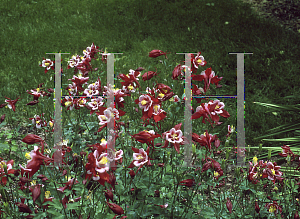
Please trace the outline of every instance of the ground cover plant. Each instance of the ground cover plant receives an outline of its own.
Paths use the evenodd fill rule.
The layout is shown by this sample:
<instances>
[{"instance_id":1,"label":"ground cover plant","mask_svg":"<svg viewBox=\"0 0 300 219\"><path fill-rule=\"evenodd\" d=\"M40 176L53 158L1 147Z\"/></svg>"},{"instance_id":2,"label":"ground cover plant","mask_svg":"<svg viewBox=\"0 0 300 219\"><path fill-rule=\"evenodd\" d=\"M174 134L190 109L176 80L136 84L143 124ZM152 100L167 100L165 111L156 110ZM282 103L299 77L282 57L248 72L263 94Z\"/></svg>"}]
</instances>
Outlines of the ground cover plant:
<instances>
[{"instance_id":1,"label":"ground cover plant","mask_svg":"<svg viewBox=\"0 0 300 219\"><path fill-rule=\"evenodd\" d=\"M61 21L57 24L63 39L68 39L82 28L90 27L81 39L59 41L51 32L40 13L31 19L39 25L41 32L29 21L17 29L12 18L25 17L28 9L41 8L41 2L21 2L17 4L17 10L11 10L7 4L0 5L6 14L0 18L8 24L3 33L11 47L1 47L5 54L1 67L1 116L1 150L1 218L92 218L96 217L111 218L208 218L272 218L276 217L297 218L298 204L298 139L294 131L299 129L299 106L297 102L299 62L297 62L299 37L256 19L245 5L237 2L232 3L205 1L196 10L192 2L188 5L179 2L154 1L155 12L140 1L128 1L126 5L109 1L100 3L82 4L68 16L60 16L61 11L68 6L54 0L46 6L56 8L53 17L66 20L69 26L65 27ZM183 164L183 139L184 107L182 103L184 90L183 80L185 64L176 52L202 52L191 57L194 76L194 95L236 95L236 58L229 57L228 52L238 51L253 52L253 56L245 58L245 96L246 100L245 117L246 140L247 146L245 151L247 167L235 168L235 148L236 100L227 98L216 98L204 99L199 103L193 99L193 161L199 168L177 167ZM63 95L71 96L63 99L63 123L64 149L61 153L68 168L58 170L47 167L53 159L53 111L54 65L52 56L43 54L54 51L70 52L70 56L62 56ZM94 102L87 98L71 98L76 94L87 96L103 94L113 90L106 83L106 66L105 57L92 42L99 42L99 37L108 51L124 53L115 58L115 75L116 111L106 110L105 99ZM108 158L105 150L107 138L106 127L99 128L111 119L112 111L116 120L117 134L115 160L119 165L115 170L107 169ZM273 143L255 140L272 127L278 127L280 141ZM252 102L273 104L268 112ZM18 49L13 41L25 37ZM245 32L236 30L236 26L245 26L249 27ZM191 15L183 20L181 18L187 9ZM212 76L210 81L198 76L203 72L207 77ZM110 7L113 13L106 12L105 7ZM232 7L239 9L228 15ZM142 117L151 117L149 124ZM81 77L89 78L84 82L79 82ZM168 54L160 56L158 49ZM294 94L294 99L282 98ZM290 123L285 130L280 125ZM114 14L122 17L109 19ZM157 104L146 104L150 99ZM107 39L111 33L115 37ZM201 120L206 116L206 124ZM76 56L85 48L83 54ZM197 15L201 12L201 21ZM211 13L217 14L212 19Z\"/></svg>"}]
</instances>

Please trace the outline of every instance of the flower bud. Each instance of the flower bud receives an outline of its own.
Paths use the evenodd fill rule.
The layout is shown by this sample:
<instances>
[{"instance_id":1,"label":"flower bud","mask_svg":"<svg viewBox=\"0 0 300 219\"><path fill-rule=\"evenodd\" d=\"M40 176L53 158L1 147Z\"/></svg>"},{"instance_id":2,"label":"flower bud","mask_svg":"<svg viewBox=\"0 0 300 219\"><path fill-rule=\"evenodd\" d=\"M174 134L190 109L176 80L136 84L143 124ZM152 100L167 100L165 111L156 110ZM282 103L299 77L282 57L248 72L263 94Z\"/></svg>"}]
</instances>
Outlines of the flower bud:
<instances>
[{"instance_id":1,"label":"flower bud","mask_svg":"<svg viewBox=\"0 0 300 219\"><path fill-rule=\"evenodd\" d=\"M232 211L232 208L233 206L229 198L227 198L226 206L230 213L231 215Z\"/></svg>"},{"instance_id":2,"label":"flower bud","mask_svg":"<svg viewBox=\"0 0 300 219\"><path fill-rule=\"evenodd\" d=\"M135 177L135 172L131 169L129 173L132 179Z\"/></svg>"},{"instance_id":3,"label":"flower bud","mask_svg":"<svg viewBox=\"0 0 300 219\"><path fill-rule=\"evenodd\" d=\"M294 219L299 219L299 215L297 210L294 215Z\"/></svg>"},{"instance_id":4,"label":"flower bud","mask_svg":"<svg viewBox=\"0 0 300 219\"><path fill-rule=\"evenodd\" d=\"M255 210L258 214L260 210L260 209L258 204L256 200L255 203Z\"/></svg>"}]
</instances>

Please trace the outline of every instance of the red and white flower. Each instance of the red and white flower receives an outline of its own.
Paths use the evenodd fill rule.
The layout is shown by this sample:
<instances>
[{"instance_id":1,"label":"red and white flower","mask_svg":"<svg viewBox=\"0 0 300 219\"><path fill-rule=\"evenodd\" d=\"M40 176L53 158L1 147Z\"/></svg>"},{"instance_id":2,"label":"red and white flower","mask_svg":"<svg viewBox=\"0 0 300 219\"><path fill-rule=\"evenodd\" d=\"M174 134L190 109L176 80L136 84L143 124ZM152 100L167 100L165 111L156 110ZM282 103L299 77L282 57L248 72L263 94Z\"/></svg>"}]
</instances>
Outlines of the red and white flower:
<instances>
[{"instance_id":1,"label":"red and white flower","mask_svg":"<svg viewBox=\"0 0 300 219\"><path fill-rule=\"evenodd\" d=\"M9 104L6 106L11 109L15 112L15 106L16 102L21 98L17 98L16 100L12 100L9 98L5 97L7 100L4 101Z\"/></svg>"},{"instance_id":2,"label":"red and white flower","mask_svg":"<svg viewBox=\"0 0 300 219\"><path fill-rule=\"evenodd\" d=\"M67 62L69 63L67 69L73 68L76 67L81 60L84 59L84 58L78 55L73 55L71 59L69 59L71 60Z\"/></svg>"},{"instance_id":3,"label":"red and white flower","mask_svg":"<svg viewBox=\"0 0 300 219\"><path fill-rule=\"evenodd\" d=\"M100 107L104 105L103 98L101 97L99 97L95 99L90 100L92 101L88 103L88 106L91 107L92 110L94 111L98 109L98 107Z\"/></svg>"},{"instance_id":4,"label":"red and white flower","mask_svg":"<svg viewBox=\"0 0 300 219\"><path fill-rule=\"evenodd\" d=\"M44 119L44 121L40 118L43 117L45 113L40 114L42 115L35 115L34 118L28 118L33 121L32 122L35 126L36 124L36 128L39 128L47 126L47 123Z\"/></svg>"},{"instance_id":5,"label":"red and white flower","mask_svg":"<svg viewBox=\"0 0 300 219\"><path fill-rule=\"evenodd\" d=\"M95 170L100 173L104 173L105 171L109 171L109 162L107 153L102 153L100 156L97 149L96 151L95 149L94 154L94 155L96 159L96 165Z\"/></svg>"},{"instance_id":6,"label":"red and white flower","mask_svg":"<svg viewBox=\"0 0 300 219\"><path fill-rule=\"evenodd\" d=\"M74 101L73 97L69 96L68 96L64 98L62 102L63 102L64 106L67 107L67 110L73 110L73 109L75 105L74 106Z\"/></svg>"},{"instance_id":7,"label":"red and white flower","mask_svg":"<svg viewBox=\"0 0 300 219\"><path fill-rule=\"evenodd\" d=\"M204 66L208 63L204 60L204 58L205 57L201 56L201 52L198 52L197 56L193 59L193 63L194 67L198 69L199 64L200 66Z\"/></svg>"},{"instance_id":8,"label":"red and white flower","mask_svg":"<svg viewBox=\"0 0 300 219\"><path fill-rule=\"evenodd\" d=\"M137 153L133 153L133 164L137 167L138 167L148 162L148 156L146 152L145 153L144 149L139 149L139 152Z\"/></svg>"},{"instance_id":9,"label":"red and white flower","mask_svg":"<svg viewBox=\"0 0 300 219\"><path fill-rule=\"evenodd\" d=\"M183 141L182 137L183 135L181 130L177 130L174 128L172 128L169 133L166 134L166 140L167 140L172 143L181 143Z\"/></svg>"},{"instance_id":10,"label":"red and white flower","mask_svg":"<svg viewBox=\"0 0 300 219\"><path fill-rule=\"evenodd\" d=\"M87 89L84 90L84 94L89 97L96 95L100 94L99 93L98 86L95 85L95 82L94 84L90 84Z\"/></svg>"},{"instance_id":11,"label":"red and white flower","mask_svg":"<svg viewBox=\"0 0 300 219\"><path fill-rule=\"evenodd\" d=\"M152 101L150 96L146 95L141 95L139 98L139 107L145 111L148 111L152 104Z\"/></svg>"},{"instance_id":12,"label":"red and white flower","mask_svg":"<svg viewBox=\"0 0 300 219\"><path fill-rule=\"evenodd\" d=\"M46 59L42 58L45 60L43 60L41 65L38 65L43 67L46 68L45 71L46 74L50 69L54 70L55 69L54 66L55 61L51 61L50 59Z\"/></svg>"},{"instance_id":13,"label":"red and white flower","mask_svg":"<svg viewBox=\"0 0 300 219\"><path fill-rule=\"evenodd\" d=\"M73 82L71 85L70 83L66 89L67 90L68 90L70 96L76 96L78 91L77 92L77 88L76 83Z\"/></svg>"}]
</instances>

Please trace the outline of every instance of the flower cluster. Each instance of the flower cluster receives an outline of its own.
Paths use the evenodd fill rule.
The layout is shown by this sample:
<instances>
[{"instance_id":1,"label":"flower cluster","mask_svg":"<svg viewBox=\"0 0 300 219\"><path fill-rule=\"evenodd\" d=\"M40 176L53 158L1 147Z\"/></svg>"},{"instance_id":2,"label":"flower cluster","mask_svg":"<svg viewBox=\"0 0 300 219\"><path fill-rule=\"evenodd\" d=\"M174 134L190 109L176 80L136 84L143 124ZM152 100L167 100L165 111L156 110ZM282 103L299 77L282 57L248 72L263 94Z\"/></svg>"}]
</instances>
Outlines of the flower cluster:
<instances>
[{"instance_id":1,"label":"flower cluster","mask_svg":"<svg viewBox=\"0 0 300 219\"><path fill-rule=\"evenodd\" d=\"M254 157L253 162L249 162L250 165L249 170L248 180L254 184L257 184L259 181L259 179L267 178L273 182L275 185L275 181L278 180L282 180L281 175L282 177L282 172L281 172L278 170L282 167L276 165L278 164L275 162L273 163L269 161L270 162L263 162L263 160L260 160L258 163L256 157ZM253 164L254 162L254 166Z\"/></svg>"}]
</instances>

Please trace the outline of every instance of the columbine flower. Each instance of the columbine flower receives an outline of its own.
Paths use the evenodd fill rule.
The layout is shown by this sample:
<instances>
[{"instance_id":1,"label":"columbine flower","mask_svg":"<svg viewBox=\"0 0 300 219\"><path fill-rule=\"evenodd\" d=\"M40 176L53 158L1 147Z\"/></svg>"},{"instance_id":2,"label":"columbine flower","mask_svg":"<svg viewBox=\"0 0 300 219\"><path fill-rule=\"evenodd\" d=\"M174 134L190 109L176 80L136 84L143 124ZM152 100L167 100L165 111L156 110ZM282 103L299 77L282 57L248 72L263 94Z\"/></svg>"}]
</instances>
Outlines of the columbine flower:
<instances>
[{"instance_id":1,"label":"columbine flower","mask_svg":"<svg viewBox=\"0 0 300 219\"><path fill-rule=\"evenodd\" d=\"M95 82L94 84L90 84L87 89L84 90L84 94L89 97L93 96L94 95L98 95L99 93L98 88L99 87L95 85Z\"/></svg>"},{"instance_id":2,"label":"columbine flower","mask_svg":"<svg viewBox=\"0 0 300 219\"><path fill-rule=\"evenodd\" d=\"M50 69L54 70L55 69L54 66L55 61L51 61L50 59L46 59L42 58L45 60L43 60L41 65L38 65L43 67L46 68L45 71L46 74Z\"/></svg>"},{"instance_id":3,"label":"columbine flower","mask_svg":"<svg viewBox=\"0 0 300 219\"><path fill-rule=\"evenodd\" d=\"M198 69L198 67L199 65L203 67L204 66L208 63L205 61L203 56L201 56L201 52L198 52L197 56L193 59L193 63L194 67Z\"/></svg>"},{"instance_id":4,"label":"columbine flower","mask_svg":"<svg viewBox=\"0 0 300 219\"><path fill-rule=\"evenodd\" d=\"M35 115L34 118L30 118L28 119L32 120L32 124L36 125L36 128L40 128L46 126L47 124L48 123L44 120L43 122L41 118L42 117L43 117L45 113L40 114L42 115Z\"/></svg>"},{"instance_id":5,"label":"columbine flower","mask_svg":"<svg viewBox=\"0 0 300 219\"><path fill-rule=\"evenodd\" d=\"M17 100L12 100L9 98L5 97L7 100L4 101L9 104L6 106L11 109L15 112L15 105L20 98L15 99Z\"/></svg>"},{"instance_id":6,"label":"columbine flower","mask_svg":"<svg viewBox=\"0 0 300 219\"><path fill-rule=\"evenodd\" d=\"M77 94L77 88L76 83L73 82L71 85L70 83L66 89L67 90L68 90L70 96L76 96Z\"/></svg>"},{"instance_id":7,"label":"columbine flower","mask_svg":"<svg viewBox=\"0 0 300 219\"><path fill-rule=\"evenodd\" d=\"M226 206L228 210L230 213L231 215L232 211L232 208L233 206L229 198L227 196L227 199Z\"/></svg>"},{"instance_id":8,"label":"columbine flower","mask_svg":"<svg viewBox=\"0 0 300 219\"><path fill-rule=\"evenodd\" d=\"M78 98L80 99L76 99L76 103L75 108L79 109L79 107L84 107L86 103L86 99L84 98Z\"/></svg>"},{"instance_id":9,"label":"columbine flower","mask_svg":"<svg viewBox=\"0 0 300 219\"><path fill-rule=\"evenodd\" d=\"M273 201L273 203L268 203L265 205L266 209L267 207L270 213L275 213L276 216L278 212L278 208L281 214L282 210L280 206L278 205L277 201Z\"/></svg>"},{"instance_id":10,"label":"columbine flower","mask_svg":"<svg viewBox=\"0 0 300 219\"><path fill-rule=\"evenodd\" d=\"M152 104L152 101L150 96L146 95L141 95L139 98L139 103L138 103L140 108L144 110L144 111L148 111Z\"/></svg>"},{"instance_id":11,"label":"columbine flower","mask_svg":"<svg viewBox=\"0 0 300 219\"><path fill-rule=\"evenodd\" d=\"M64 106L67 107L67 110L73 110L73 109L75 105L74 106L74 101L73 97L69 96L68 96L64 98L63 101Z\"/></svg>"},{"instance_id":12,"label":"columbine flower","mask_svg":"<svg viewBox=\"0 0 300 219\"><path fill-rule=\"evenodd\" d=\"M174 128L172 128L169 133L166 134L166 140L167 140L172 143L181 143L183 141L182 137L183 135L181 130L177 130Z\"/></svg>"},{"instance_id":13,"label":"columbine flower","mask_svg":"<svg viewBox=\"0 0 300 219\"><path fill-rule=\"evenodd\" d=\"M139 152L137 153L133 153L133 164L138 167L148 162L148 156L146 152L145 153L144 149L139 149Z\"/></svg>"},{"instance_id":14,"label":"columbine flower","mask_svg":"<svg viewBox=\"0 0 300 219\"><path fill-rule=\"evenodd\" d=\"M283 145L282 147L281 145L282 151L282 153L278 153L280 156L285 157L292 157L294 158L290 161L293 161L295 157L295 155L291 150L289 146Z\"/></svg>"},{"instance_id":15,"label":"columbine flower","mask_svg":"<svg viewBox=\"0 0 300 219\"><path fill-rule=\"evenodd\" d=\"M166 53L167 55L167 51L165 52L164 52L160 50L151 50L153 51L149 52L149 57L151 57L155 58L159 56L165 55L165 58L168 59Z\"/></svg>"}]
</instances>

